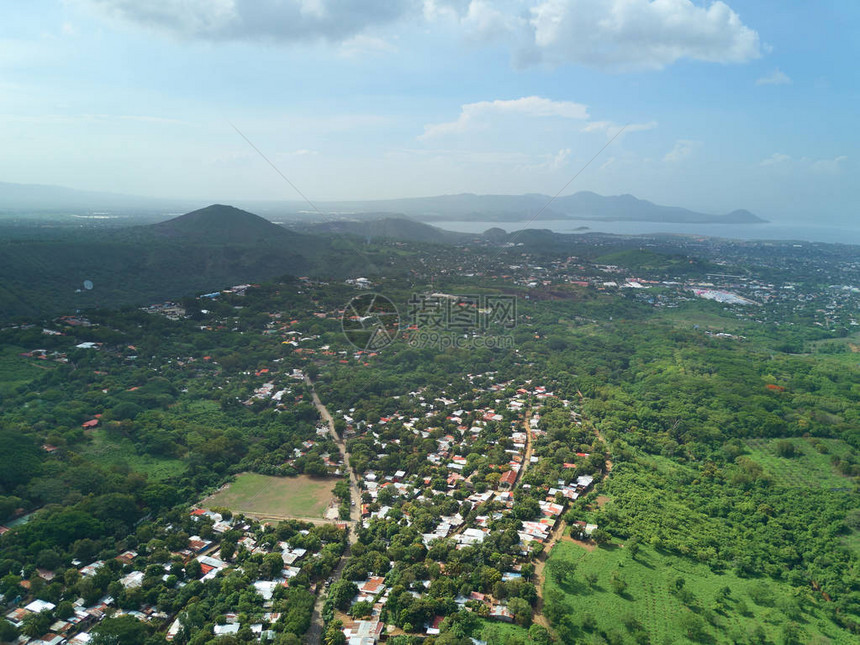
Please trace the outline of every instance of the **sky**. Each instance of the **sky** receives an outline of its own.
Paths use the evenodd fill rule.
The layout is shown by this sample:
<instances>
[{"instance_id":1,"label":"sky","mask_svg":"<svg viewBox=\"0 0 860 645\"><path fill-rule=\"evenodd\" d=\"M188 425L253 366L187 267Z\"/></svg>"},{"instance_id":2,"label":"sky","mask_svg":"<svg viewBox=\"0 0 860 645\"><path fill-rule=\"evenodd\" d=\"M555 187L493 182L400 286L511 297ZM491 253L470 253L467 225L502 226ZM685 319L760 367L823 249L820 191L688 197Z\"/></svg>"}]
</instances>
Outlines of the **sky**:
<instances>
[{"instance_id":1,"label":"sky","mask_svg":"<svg viewBox=\"0 0 860 645\"><path fill-rule=\"evenodd\" d=\"M0 6L0 181L205 201L301 199L272 165L311 200L377 199L471 192L505 194L593 191L608 195L628 193L659 203L719 214L743 208L777 222L856 223L860 138L857 115L860 92L860 2L843 0L400 0L31 0Z\"/></svg>"}]
</instances>

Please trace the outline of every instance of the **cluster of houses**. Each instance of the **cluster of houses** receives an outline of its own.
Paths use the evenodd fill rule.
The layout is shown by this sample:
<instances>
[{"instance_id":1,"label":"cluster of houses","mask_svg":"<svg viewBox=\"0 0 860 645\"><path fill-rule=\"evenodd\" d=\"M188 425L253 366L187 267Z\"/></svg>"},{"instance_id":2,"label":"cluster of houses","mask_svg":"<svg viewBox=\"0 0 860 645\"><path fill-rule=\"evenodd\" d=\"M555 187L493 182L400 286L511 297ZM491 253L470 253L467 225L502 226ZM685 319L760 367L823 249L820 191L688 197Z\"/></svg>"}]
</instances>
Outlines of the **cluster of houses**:
<instances>
[{"instance_id":1,"label":"cluster of houses","mask_svg":"<svg viewBox=\"0 0 860 645\"><path fill-rule=\"evenodd\" d=\"M76 599L72 604L72 612L63 618L56 618L46 633L35 637L20 635L15 642L18 645L84 645L92 640L91 629L107 616L131 615L143 622L164 621L169 617L152 605L144 605L135 610L125 610L117 608L115 599L109 595L104 595L91 605L87 604L83 598ZM21 629L25 625L28 615L46 612L52 613L58 608L55 603L36 599L26 605L12 610L5 615L5 619L15 627ZM119 582L125 589L131 589L141 586L145 572L138 570L133 570L119 578ZM92 577L105 565L105 561L95 561L83 566L78 560L71 563L79 567L78 572L82 577ZM131 564L137 553L128 551L115 558L129 568L133 568ZM39 575L48 581L53 578L53 572L40 570Z\"/></svg>"},{"instance_id":2,"label":"cluster of houses","mask_svg":"<svg viewBox=\"0 0 860 645\"><path fill-rule=\"evenodd\" d=\"M242 535L237 544L242 546L251 554L279 553L283 560L283 569L271 579L260 579L253 581L252 586L261 598L264 613L248 626L257 639L274 640L276 633L269 627L280 619L280 614L271 610L275 591L279 586L289 586L289 580L300 573L302 565L310 558L318 557L304 548L292 546L286 541L278 541L274 545L259 543L250 523L223 518L219 513L195 507L190 513L192 519L198 521L205 518L212 531L213 539L205 539L193 534L183 548L171 553L171 561L164 563L163 580L167 580L176 561L181 561L184 567L194 560L199 563L201 573L200 580L207 583L220 573L238 565L222 560L218 555L222 534L229 530L241 531ZM37 637L19 636L15 645L84 645L93 639L92 629L107 617L130 615L143 622L154 622L162 629L167 626L165 636L168 641L173 640L182 628L181 619L176 616L172 617L149 604L144 604L133 610L120 609L111 595L105 595L89 606L82 597L74 601L71 614L61 619L57 618L46 633ZM140 588L146 575L152 575L151 564L134 550L128 550L114 558L121 566L117 581L125 590ZM27 605L13 609L5 614L5 620L19 629L25 625L28 615L56 611L57 604L36 598ZM214 636L234 634L241 628L237 614L226 614L214 628ZM81 577L94 577L108 564L103 560L96 560L86 564L73 560ZM54 576L53 572L39 570L39 575L49 581ZM298 532L306 536L310 530L304 529ZM185 586L186 582L178 581L178 587Z\"/></svg>"},{"instance_id":3,"label":"cluster of houses","mask_svg":"<svg viewBox=\"0 0 860 645\"><path fill-rule=\"evenodd\" d=\"M435 437L436 448L424 457L433 469L429 476L425 468L421 475L401 469L387 475L375 466L357 474L364 502L361 506L362 521L366 523L376 518L385 518L392 508L382 502L393 496L420 506L431 483L444 477L444 492L464 510L440 516L432 529L422 534L423 543L429 547L437 540L451 540L457 550L482 543L490 533L489 523L506 515L514 507L515 488L530 488L522 479L523 472L539 463L543 456L532 449L532 443L545 434L539 427L541 405L555 395L545 387L529 383L515 390L510 382L494 383L494 374L468 375L473 384L491 382L477 392L495 397L493 405L464 410L455 398L425 398L423 391L414 391L400 400L405 411L381 417L377 422L356 421L353 410L340 413L346 425L347 438L371 439L378 458L384 459L392 446L401 443L383 430L393 424L424 439ZM528 558L535 545L548 543L568 503L582 495L595 483L592 475L579 475L569 480L559 480L555 486L548 487L539 503L539 517L521 522L519 553L523 559L502 577L506 581L522 575L516 571ZM359 584L359 591L352 603L371 601L374 607L372 615L363 619L350 619L348 613L337 616L344 621L343 631L349 645L371 645L394 627L382 625L380 615L388 595L381 578L371 577ZM500 474L494 487L476 486L472 480L476 473L469 463L470 445L479 439L490 444L504 443L504 461L489 466ZM469 597L459 596L456 600L460 606L471 608L481 605L485 607L484 616L510 623L514 619L505 602L474 591ZM457 431L440 435L421 421L441 417L456 425ZM470 515L467 511L481 506L492 501L495 511L486 515ZM423 627L427 635L439 634L440 616ZM413 519L405 512L406 523ZM571 417L578 418L576 412L571 409ZM578 452L584 459L590 455ZM577 464L564 464L571 469Z\"/></svg>"}]
</instances>

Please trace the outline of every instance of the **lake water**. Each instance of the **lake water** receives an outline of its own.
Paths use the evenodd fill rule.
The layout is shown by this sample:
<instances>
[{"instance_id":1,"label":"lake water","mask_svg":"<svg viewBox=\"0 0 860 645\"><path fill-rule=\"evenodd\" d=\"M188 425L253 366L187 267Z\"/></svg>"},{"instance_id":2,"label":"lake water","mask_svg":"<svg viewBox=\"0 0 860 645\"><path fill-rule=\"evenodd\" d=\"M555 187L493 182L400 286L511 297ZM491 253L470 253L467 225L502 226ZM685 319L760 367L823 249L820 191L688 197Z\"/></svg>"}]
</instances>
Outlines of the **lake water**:
<instances>
[{"instance_id":1,"label":"lake water","mask_svg":"<svg viewBox=\"0 0 860 645\"><path fill-rule=\"evenodd\" d=\"M560 233L604 233L628 235L657 234L661 233L670 234L696 235L741 240L777 240L839 243L860 245L860 223L855 227L840 227L801 225L789 225L769 223L755 224L695 224L648 222L599 222L591 220L537 220L533 222L445 221L429 222L437 227L457 232L480 233L496 226L510 232L525 229L548 229ZM589 227L585 230L576 230L580 227Z\"/></svg>"}]
</instances>

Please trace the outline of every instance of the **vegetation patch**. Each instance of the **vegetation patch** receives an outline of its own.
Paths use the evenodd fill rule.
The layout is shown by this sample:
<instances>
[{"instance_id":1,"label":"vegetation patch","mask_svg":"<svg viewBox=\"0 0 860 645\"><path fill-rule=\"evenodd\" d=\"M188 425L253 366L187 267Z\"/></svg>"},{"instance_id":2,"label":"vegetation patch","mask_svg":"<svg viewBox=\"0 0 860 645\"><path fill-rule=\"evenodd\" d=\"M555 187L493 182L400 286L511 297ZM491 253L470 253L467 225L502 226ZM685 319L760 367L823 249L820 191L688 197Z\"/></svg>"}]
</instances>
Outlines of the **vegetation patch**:
<instances>
[{"instance_id":1,"label":"vegetation patch","mask_svg":"<svg viewBox=\"0 0 860 645\"><path fill-rule=\"evenodd\" d=\"M5 347L0 350L0 396L10 393L18 386L26 383L43 373L39 367L46 367L33 364L34 359L23 358L19 355L26 350L20 347Z\"/></svg>"},{"instance_id":2,"label":"vegetation patch","mask_svg":"<svg viewBox=\"0 0 860 645\"><path fill-rule=\"evenodd\" d=\"M300 518L321 518L332 497L332 491L336 480L315 478L307 476L287 477L276 477L250 473L244 473L237 476L236 480L205 500L202 504L208 508L217 507L225 507L236 513L274 519L295 517Z\"/></svg>"},{"instance_id":3,"label":"vegetation patch","mask_svg":"<svg viewBox=\"0 0 860 645\"><path fill-rule=\"evenodd\" d=\"M91 443L82 448L81 454L100 466L107 468L118 468L122 470L132 470L146 475L149 480L158 481L181 475L187 464L181 459L162 458L144 453L139 455L131 439L123 436L113 436L105 428L97 428L91 432Z\"/></svg>"},{"instance_id":4,"label":"vegetation patch","mask_svg":"<svg viewBox=\"0 0 860 645\"><path fill-rule=\"evenodd\" d=\"M543 630L539 628L531 630L515 624L510 624L482 619L479 623L479 628L473 632L473 637L486 642L502 645L544 645L545 641Z\"/></svg>"},{"instance_id":5,"label":"vegetation patch","mask_svg":"<svg viewBox=\"0 0 860 645\"><path fill-rule=\"evenodd\" d=\"M706 566L644 547L632 550L619 546L602 547L590 553L569 541L554 546L545 571L544 610L563 642L659 643L710 642L849 643L851 638L825 618L825 603L812 589L800 588L762 578L741 578L731 573L715 574Z\"/></svg>"},{"instance_id":6,"label":"vegetation patch","mask_svg":"<svg viewBox=\"0 0 860 645\"><path fill-rule=\"evenodd\" d=\"M665 310L660 313L660 318L670 322L676 327L689 328L697 326L702 329L721 332L735 332L743 329L747 326L731 312L726 312L715 303L699 300L684 303L679 307Z\"/></svg>"},{"instance_id":7,"label":"vegetation patch","mask_svg":"<svg viewBox=\"0 0 860 645\"><path fill-rule=\"evenodd\" d=\"M839 489L851 487L851 480L838 468L844 462L850 464L851 448L841 440L817 438L809 439L792 438L778 439L768 439L758 438L745 441L750 457L762 466L766 472L780 485L790 487L803 487Z\"/></svg>"}]
</instances>

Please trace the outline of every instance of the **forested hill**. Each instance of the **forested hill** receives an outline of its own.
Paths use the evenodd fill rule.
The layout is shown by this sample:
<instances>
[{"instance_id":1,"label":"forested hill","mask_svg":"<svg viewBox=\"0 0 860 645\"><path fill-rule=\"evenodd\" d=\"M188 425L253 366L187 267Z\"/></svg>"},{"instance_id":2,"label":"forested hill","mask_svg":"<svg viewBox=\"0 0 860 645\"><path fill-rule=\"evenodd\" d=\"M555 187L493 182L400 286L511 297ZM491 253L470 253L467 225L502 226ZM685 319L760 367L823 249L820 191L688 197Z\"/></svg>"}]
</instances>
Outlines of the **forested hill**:
<instances>
[{"instance_id":1,"label":"forested hill","mask_svg":"<svg viewBox=\"0 0 860 645\"><path fill-rule=\"evenodd\" d=\"M46 236L35 226L30 233L6 237L0 232L0 275L5 276L0 286L0 319L8 321L19 317L41 317L80 308L146 304L156 300L174 298L221 288L226 285L260 281L284 275L314 274L321 266L329 276L372 273L377 262L366 253L351 252L352 244L334 236L314 236L289 231L258 216L229 206L213 205L158 224L120 229L74 229ZM85 279L93 283L93 290L83 289Z\"/></svg>"},{"instance_id":2,"label":"forested hill","mask_svg":"<svg viewBox=\"0 0 860 645\"><path fill-rule=\"evenodd\" d=\"M477 235L450 231L402 217L383 216L377 219L367 220L341 220L309 225L299 228L310 233L323 234L345 234L357 236L366 239L385 239L402 240L427 243L457 244L477 239Z\"/></svg>"},{"instance_id":3,"label":"forested hill","mask_svg":"<svg viewBox=\"0 0 860 645\"><path fill-rule=\"evenodd\" d=\"M302 236L291 232L257 215L228 205L216 204L185 214L167 221L143 227L145 231L160 237L191 243L212 242L218 244L231 243L235 244L268 243L294 244Z\"/></svg>"}]
</instances>

